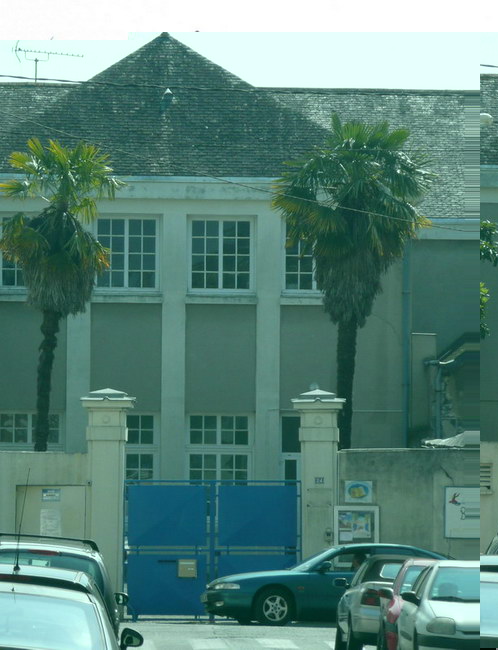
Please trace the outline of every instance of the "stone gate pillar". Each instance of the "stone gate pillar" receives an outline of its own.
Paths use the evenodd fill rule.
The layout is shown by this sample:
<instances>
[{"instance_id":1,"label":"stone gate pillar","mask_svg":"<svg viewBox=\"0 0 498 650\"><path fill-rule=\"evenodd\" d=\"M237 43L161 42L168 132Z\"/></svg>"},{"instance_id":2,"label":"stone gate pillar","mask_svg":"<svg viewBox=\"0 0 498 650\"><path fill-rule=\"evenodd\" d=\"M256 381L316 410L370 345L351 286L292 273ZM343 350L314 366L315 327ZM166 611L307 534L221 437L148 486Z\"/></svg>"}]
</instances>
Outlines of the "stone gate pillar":
<instances>
[{"instance_id":1,"label":"stone gate pillar","mask_svg":"<svg viewBox=\"0 0 498 650\"><path fill-rule=\"evenodd\" d=\"M128 409L133 408L135 397L129 397L126 393L110 389L92 391L87 397L80 398L83 406L88 412L88 425L86 435L88 447L88 479L91 486L90 507L90 537L95 540L104 556L116 592L122 590L124 507L125 451L127 437L126 416Z\"/></svg>"},{"instance_id":2,"label":"stone gate pillar","mask_svg":"<svg viewBox=\"0 0 498 650\"><path fill-rule=\"evenodd\" d=\"M339 437L339 430L337 426L337 415L346 399L338 398L332 393L318 389L318 387L291 400L301 419L299 433L301 445L302 524L302 549L303 557L307 557L333 543L333 519L334 507L337 503L338 469L337 457Z\"/></svg>"}]
</instances>

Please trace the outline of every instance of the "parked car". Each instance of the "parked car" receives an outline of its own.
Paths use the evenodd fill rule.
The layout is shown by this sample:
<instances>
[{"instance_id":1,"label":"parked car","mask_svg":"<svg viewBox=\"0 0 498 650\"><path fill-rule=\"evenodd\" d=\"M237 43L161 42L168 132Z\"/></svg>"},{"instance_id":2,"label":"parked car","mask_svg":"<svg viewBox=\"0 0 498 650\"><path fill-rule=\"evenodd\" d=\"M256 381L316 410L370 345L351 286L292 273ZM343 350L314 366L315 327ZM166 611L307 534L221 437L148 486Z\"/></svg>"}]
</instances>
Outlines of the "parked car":
<instances>
[{"instance_id":1,"label":"parked car","mask_svg":"<svg viewBox=\"0 0 498 650\"><path fill-rule=\"evenodd\" d=\"M129 647L140 647L143 643L143 637L136 631L128 628L124 629L118 642L98 589L94 582L86 573L75 571L42 567L23 567L16 571L9 568L8 572L0 570L0 646L9 650L35 648L39 650L123 650Z\"/></svg>"},{"instance_id":2,"label":"parked car","mask_svg":"<svg viewBox=\"0 0 498 650\"><path fill-rule=\"evenodd\" d=\"M334 578L343 577L350 583L355 571L352 565L355 554L363 554L366 558L373 554L390 554L443 558L440 554L412 546L376 543L364 543L333 546L286 570L243 573L221 577L211 582L200 598L209 614L234 618L240 623L245 623L255 620L266 625L283 625L292 620L307 621L334 621L337 605L344 591L344 587L334 585Z\"/></svg>"},{"instance_id":3,"label":"parked car","mask_svg":"<svg viewBox=\"0 0 498 650\"><path fill-rule=\"evenodd\" d=\"M480 592L481 596L480 617L480 648L494 648L498 647L498 619L497 615L498 609L498 574L493 572L480 572Z\"/></svg>"},{"instance_id":4,"label":"parked car","mask_svg":"<svg viewBox=\"0 0 498 650\"><path fill-rule=\"evenodd\" d=\"M360 650L364 644L373 644L377 640L379 625L379 608L380 604L379 589L387 585L392 585L401 567L406 559L405 555L373 555L363 562L350 584L343 578L336 578L333 583L337 586L343 585L346 589L337 606L337 628L335 646L335 650Z\"/></svg>"},{"instance_id":5,"label":"parked car","mask_svg":"<svg viewBox=\"0 0 498 650\"><path fill-rule=\"evenodd\" d=\"M126 593L114 593L109 575L102 556L97 545L94 541L59 537L24 535L19 535L0 533L0 565L4 564L13 565L16 561L21 565L52 567L85 572L92 577L99 589L112 625L117 636L119 632L120 614L118 605L125 605L129 599Z\"/></svg>"},{"instance_id":6,"label":"parked car","mask_svg":"<svg viewBox=\"0 0 498 650\"><path fill-rule=\"evenodd\" d=\"M479 561L466 561L449 560L437 562L423 570L413 585L413 589L402 594L404 604L398 619L398 650L428 650L446 648L450 650L461 649L473 649L478 647L480 629L479 584Z\"/></svg>"},{"instance_id":7,"label":"parked car","mask_svg":"<svg viewBox=\"0 0 498 650\"><path fill-rule=\"evenodd\" d=\"M379 590L380 601L379 626L379 631L377 641L377 650L397 650L398 645L397 628L396 623L404 603L400 593L411 590L416 579L419 576L423 569L436 561L435 559L427 558L409 558L403 564L396 578L392 587L384 586Z\"/></svg>"}]
</instances>

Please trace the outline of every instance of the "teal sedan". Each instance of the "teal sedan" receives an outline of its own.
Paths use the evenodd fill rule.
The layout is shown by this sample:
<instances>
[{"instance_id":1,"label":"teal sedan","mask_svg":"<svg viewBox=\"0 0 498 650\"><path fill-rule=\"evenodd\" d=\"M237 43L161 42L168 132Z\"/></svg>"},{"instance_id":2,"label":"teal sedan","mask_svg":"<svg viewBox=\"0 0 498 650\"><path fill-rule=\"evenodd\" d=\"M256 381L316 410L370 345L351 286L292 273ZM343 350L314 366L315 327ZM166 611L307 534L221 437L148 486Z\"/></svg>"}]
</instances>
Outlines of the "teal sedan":
<instances>
[{"instance_id":1,"label":"teal sedan","mask_svg":"<svg viewBox=\"0 0 498 650\"><path fill-rule=\"evenodd\" d=\"M218 578L210 583L201 598L208 614L234 618L241 624L246 624L256 621L265 625L284 625L290 621L334 621L338 602L345 591L344 587L334 585L335 578L345 578L350 583L359 562L374 554L389 554L446 559L443 555L413 546L405 545L373 543L342 545L331 547L286 570L243 573Z\"/></svg>"}]
</instances>

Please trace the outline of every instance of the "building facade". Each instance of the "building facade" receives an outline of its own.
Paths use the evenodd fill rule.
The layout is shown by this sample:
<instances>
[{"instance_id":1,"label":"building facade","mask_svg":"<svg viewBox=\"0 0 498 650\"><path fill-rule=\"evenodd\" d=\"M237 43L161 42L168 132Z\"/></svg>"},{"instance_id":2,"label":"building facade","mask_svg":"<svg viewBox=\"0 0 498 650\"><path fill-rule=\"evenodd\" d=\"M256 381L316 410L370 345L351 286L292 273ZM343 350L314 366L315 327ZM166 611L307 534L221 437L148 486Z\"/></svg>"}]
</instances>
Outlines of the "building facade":
<instances>
[{"instance_id":1,"label":"building facade","mask_svg":"<svg viewBox=\"0 0 498 650\"><path fill-rule=\"evenodd\" d=\"M271 207L272 185L288 162L324 141L333 111L343 120L388 121L391 127L407 126L412 133L412 147L428 151L439 179L421 207L434 224L410 245L403 260L389 270L366 326L359 333L354 394L353 447L415 447L423 437L444 437L478 426L478 365L474 342L479 328L477 303L478 187L478 92L450 91L254 88L164 34L83 85L0 84L0 107L7 123L0 153L0 178L9 178L8 154L23 149L29 136L56 139L68 146L83 138L110 153L114 170L127 184L113 202L101 201L99 220L91 226L101 242L111 250L111 269L101 277L85 314L68 318L61 328L53 375L51 448L77 453L85 448L85 417L79 399L93 390L110 387L136 397L136 408L129 417L128 478L291 479L299 475L298 420L290 402L313 383L334 392L336 329L325 313L314 282L312 257L286 245L285 224ZM36 398L36 370L40 315L26 306L21 270L2 260L0 292L0 449L30 449ZM0 198L0 220L20 210L19 203ZM30 200L22 208L34 214L41 206ZM162 94L168 87L173 99L167 106Z\"/></svg>"}]
</instances>

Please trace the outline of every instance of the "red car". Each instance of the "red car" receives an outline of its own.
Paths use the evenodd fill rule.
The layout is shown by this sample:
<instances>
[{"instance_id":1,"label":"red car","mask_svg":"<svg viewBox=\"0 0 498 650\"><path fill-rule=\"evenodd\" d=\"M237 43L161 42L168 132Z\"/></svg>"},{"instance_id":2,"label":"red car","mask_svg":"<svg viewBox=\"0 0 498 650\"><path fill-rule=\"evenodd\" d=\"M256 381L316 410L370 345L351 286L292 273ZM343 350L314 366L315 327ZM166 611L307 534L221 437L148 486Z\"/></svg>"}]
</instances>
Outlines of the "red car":
<instances>
[{"instance_id":1,"label":"red car","mask_svg":"<svg viewBox=\"0 0 498 650\"><path fill-rule=\"evenodd\" d=\"M379 590L380 602L380 617L379 632L377 642L377 650L396 650L398 646L397 621L404 603L400 593L411 590L416 579L423 569L437 560L426 558L409 558L403 564L396 578L392 587L385 587Z\"/></svg>"}]
</instances>

